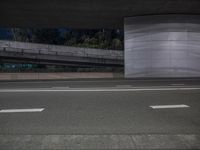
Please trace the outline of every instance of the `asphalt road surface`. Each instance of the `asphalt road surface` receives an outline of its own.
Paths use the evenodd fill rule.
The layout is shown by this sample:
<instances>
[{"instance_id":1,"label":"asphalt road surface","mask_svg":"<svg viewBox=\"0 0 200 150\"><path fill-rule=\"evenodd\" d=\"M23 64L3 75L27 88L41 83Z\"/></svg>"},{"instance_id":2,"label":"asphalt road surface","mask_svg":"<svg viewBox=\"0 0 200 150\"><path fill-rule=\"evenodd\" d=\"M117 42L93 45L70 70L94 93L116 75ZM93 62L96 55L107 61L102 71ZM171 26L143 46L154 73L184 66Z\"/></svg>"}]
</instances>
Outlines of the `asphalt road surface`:
<instances>
[{"instance_id":1,"label":"asphalt road surface","mask_svg":"<svg viewBox=\"0 0 200 150\"><path fill-rule=\"evenodd\" d=\"M187 146L190 148L200 148L200 86L200 79L175 79L155 80L97 80L75 81L50 81L28 82L0 82L0 147L12 149L8 144L12 145L16 138L11 140L9 136L30 135L28 136L37 135L43 136L56 135L77 135L81 136L88 135L92 136L121 135L188 135L197 136L194 147ZM18 146L22 149L28 147ZM47 147L43 146L44 150ZM178 148L176 146L171 148ZM43 149L41 147L37 149Z\"/></svg>"}]
</instances>

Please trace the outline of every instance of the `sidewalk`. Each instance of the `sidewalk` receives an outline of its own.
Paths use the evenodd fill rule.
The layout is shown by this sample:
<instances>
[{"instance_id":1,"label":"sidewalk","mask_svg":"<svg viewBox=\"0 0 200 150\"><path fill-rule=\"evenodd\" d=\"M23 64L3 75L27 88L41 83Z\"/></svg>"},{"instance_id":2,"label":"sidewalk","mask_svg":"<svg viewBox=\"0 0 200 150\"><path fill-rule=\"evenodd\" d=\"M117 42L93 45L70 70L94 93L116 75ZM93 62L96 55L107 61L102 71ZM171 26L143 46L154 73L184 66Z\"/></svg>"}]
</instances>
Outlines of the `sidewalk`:
<instances>
[{"instance_id":1,"label":"sidewalk","mask_svg":"<svg viewBox=\"0 0 200 150\"><path fill-rule=\"evenodd\" d=\"M54 80L71 79L80 79L101 78L111 78L123 76L119 73L105 72L66 72L59 72L55 73L0 73L0 81L15 81L20 80L18 81L27 80Z\"/></svg>"},{"instance_id":2,"label":"sidewalk","mask_svg":"<svg viewBox=\"0 0 200 150\"><path fill-rule=\"evenodd\" d=\"M137 135L0 135L0 149L5 150L63 150L87 149L97 150L95 149L108 150L117 150L121 149L125 150L136 149L142 150L157 149L176 149L174 150L183 149L200 149L200 135L192 135L194 134L184 135L181 134L177 135L166 135L154 134L150 135L141 134Z\"/></svg>"}]
</instances>

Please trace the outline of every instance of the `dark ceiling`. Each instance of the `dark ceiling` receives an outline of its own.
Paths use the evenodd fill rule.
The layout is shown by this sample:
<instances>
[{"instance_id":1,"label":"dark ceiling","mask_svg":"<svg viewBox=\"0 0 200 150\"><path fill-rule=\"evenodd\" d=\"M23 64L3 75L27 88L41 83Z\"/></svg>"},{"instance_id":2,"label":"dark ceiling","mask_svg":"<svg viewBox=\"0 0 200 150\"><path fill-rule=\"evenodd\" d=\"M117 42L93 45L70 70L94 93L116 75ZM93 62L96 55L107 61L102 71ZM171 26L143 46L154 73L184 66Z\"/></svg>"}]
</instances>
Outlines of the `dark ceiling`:
<instances>
[{"instance_id":1,"label":"dark ceiling","mask_svg":"<svg viewBox=\"0 0 200 150\"><path fill-rule=\"evenodd\" d=\"M132 16L145 15L168 14L200 14L200 0L0 0L0 26L3 27L58 27L81 28L86 28L90 29L97 28L123 28L123 21L124 17Z\"/></svg>"}]
</instances>

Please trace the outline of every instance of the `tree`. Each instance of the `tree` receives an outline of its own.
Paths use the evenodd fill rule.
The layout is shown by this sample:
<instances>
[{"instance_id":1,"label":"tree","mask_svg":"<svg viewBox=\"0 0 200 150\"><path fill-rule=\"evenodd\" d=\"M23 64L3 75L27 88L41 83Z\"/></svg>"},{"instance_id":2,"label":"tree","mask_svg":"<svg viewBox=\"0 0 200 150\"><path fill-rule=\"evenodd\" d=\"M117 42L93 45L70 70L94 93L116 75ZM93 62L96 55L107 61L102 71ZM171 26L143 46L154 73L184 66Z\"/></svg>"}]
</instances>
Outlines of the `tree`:
<instances>
[{"instance_id":1,"label":"tree","mask_svg":"<svg viewBox=\"0 0 200 150\"><path fill-rule=\"evenodd\" d=\"M122 50L123 48L123 32L120 30L98 29L100 30L82 30L84 29L78 30L74 30L63 28L52 29L44 28L30 28L24 29L18 28L14 28L11 30L13 34L13 39L17 41L29 42L40 43L51 44L62 45L73 46L93 48L108 49L113 49Z\"/></svg>"},{"instance_id":2,"label":"tree","mask_svg":"<svg viewBox=\"0 0 200 150\"><path fill-rule=\"evenodd\" d=\"M111 45L111 49L117 50L121 50L123 47L122 43L119 39L115 38L114 40L113 38Z\"/></svg>"},{"instance_id":3,"label":"tree","mask_svg":"<svg viewBox=\"0 0 200 150\"><path fill-rule=\"evenodd\" d=\"M31 41L31 34L30 36L31 32L29 29L14 28L11 29L13 35L13 39L16 41L29 42Z\"/></svg>"},{"instance_id":4,"label":"tree","mask_svg":"<svg viewBox=\"0 0 200 150\"><path fill-rule=\"evenodd\" d=\"M62 44L62 41L65 39L62 39L58 30L59 29L34 29L32 35L33 35L32 40L34 42L38 43L53 44Z\"/></svg>"}]
</instances>

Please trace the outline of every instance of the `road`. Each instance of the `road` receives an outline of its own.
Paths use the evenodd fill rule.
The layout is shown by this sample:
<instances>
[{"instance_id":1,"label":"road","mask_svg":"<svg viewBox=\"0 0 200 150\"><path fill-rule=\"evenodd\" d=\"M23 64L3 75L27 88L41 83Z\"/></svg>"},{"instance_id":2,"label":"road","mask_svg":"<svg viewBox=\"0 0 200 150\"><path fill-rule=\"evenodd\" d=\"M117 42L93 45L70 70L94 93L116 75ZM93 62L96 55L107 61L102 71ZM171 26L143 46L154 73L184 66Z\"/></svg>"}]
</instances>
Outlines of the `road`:
<instances>
[{"instance_id":1,"label":"road","mask_svg":"<svg viewBox=\"0 0 200 150\"><path fill-rule=\"evenodd\" d=\"M0 82L0 110L13 110L13 112L0 112L0 135L7 138L7 142L0 141L0 147L8 148L5 143L12 143L7 136L32 135L39 135L43 136L56 135L74 135L80 136L88 135L90 136L131 135L190 135L195 136L192 147L188 146L188 148L200 148L200 116L200 79L173 79L155 80L108 80L64 81L50 81L28 82ZM153 109L151 106L161 106L178 105L176 108ZM15 112L21 109L30 109L30 112ZM41 111L31 112L31 109L42 109ZM188 106L182 108L178 106L183 105Z\"/></svg>"}]
</instances>

